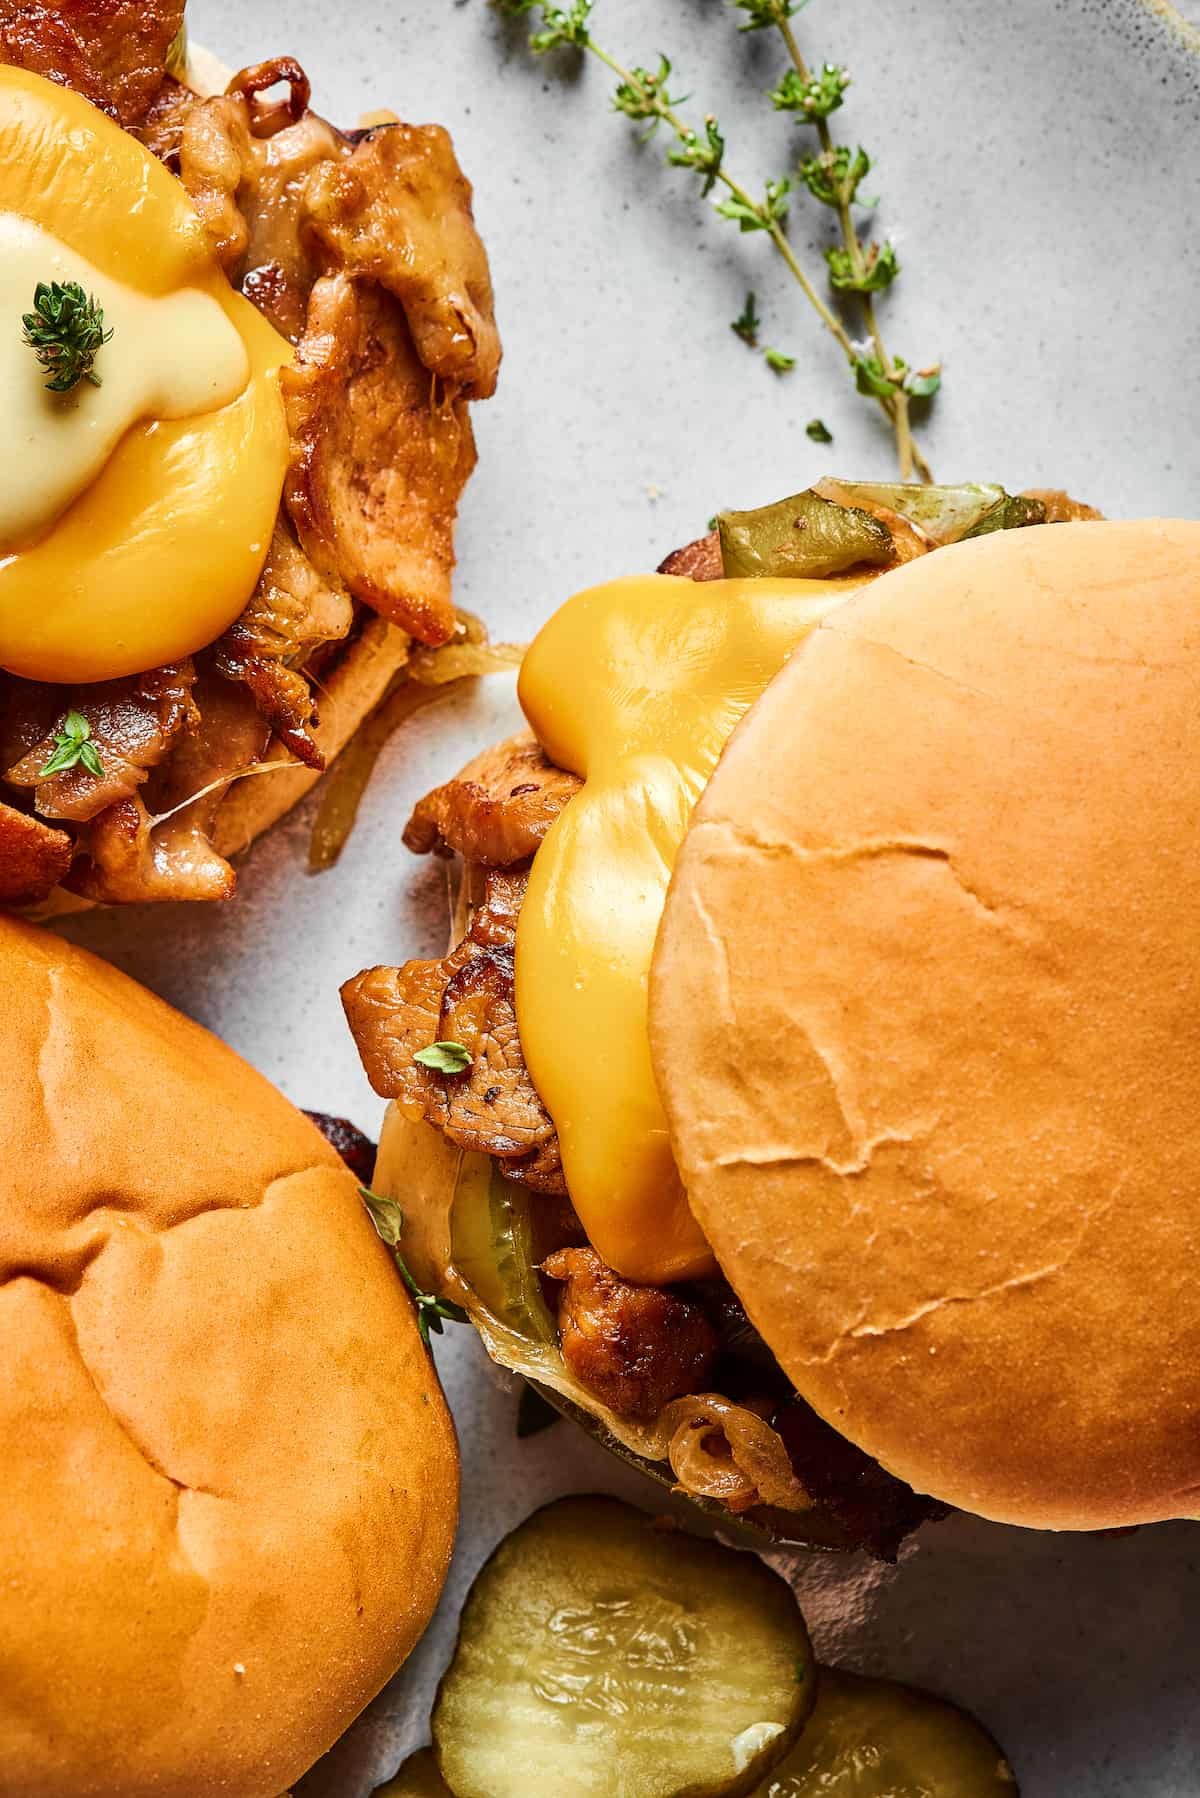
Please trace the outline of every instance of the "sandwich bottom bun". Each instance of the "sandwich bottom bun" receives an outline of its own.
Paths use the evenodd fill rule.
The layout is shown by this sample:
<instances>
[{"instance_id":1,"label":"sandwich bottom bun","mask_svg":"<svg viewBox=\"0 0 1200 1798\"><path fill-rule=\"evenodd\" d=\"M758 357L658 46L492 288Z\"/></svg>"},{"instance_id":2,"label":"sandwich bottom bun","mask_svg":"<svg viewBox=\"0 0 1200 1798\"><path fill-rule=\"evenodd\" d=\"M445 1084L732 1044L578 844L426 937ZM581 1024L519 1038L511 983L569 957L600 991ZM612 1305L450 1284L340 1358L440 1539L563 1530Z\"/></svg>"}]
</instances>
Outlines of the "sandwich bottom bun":
<instances>
[{"instance_id":1,"label":"sandwich bottom bun","mask_svg":"<svg viewBox=\"0 0 1200 1798\"><path fill-rule=\"evenodd\" d=\"M448 1567L457 1514L457 1454L452 1425L403 1289L357 1198L355 1180L312 1125L229 1049L104 963L26 924L0 919L0 1034L6 1053L0 1093L0 1519L0 1791L28 1798L276 1798L327 1749L409 1653L429 1620Z\"/></svg>"},{"instance_id":2,"label":"sandwich bottom bun","mask_svg":"<svg viewBox=\"0 0 1200 1798\"><path fill-rule=\"evenodd\" d=\"M1076 523L1005 533L949 548L884 576L819 626L740 727L700 804L677 866L652 971L651 1030L656 1069L689 1199L729 1279L800 1393L838 1430L918 1490L998 1521L1083 1530L1200 1514L1200 622L1200 523Z\"/></svg>"}]
</instances>

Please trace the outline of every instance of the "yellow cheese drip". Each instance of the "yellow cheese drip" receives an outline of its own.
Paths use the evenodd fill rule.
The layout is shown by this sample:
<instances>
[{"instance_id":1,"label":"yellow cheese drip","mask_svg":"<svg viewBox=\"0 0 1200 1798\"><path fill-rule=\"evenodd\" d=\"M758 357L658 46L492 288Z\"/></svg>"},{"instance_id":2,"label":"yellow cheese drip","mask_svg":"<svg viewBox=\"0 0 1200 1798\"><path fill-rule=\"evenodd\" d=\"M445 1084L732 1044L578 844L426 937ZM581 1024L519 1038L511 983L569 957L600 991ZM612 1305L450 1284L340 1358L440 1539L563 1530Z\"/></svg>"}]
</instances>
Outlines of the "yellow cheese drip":
<instances>
[{"instance_id":1,"label":"yellow cheese drip","mask_svg":"<svg viewBox=\"0 0 1200 1798\"><path fill-rule=\"evenodd\" d=\"M112 423L91 435L105 439L49 478L38 502L9 490L3 535L9 553L0 558L0 667L35 680L89 682L138 672L191 653L215 639L244 608L266 556L289 453L277 373L291 348L228 283L181 185L144 147L81 97L25 71L0 67L0 211L4 216L4 247L39 242L62 261L39 270L9 322L18 348L38 374L33 352L20 346L20 314L31 309L36 280L77 278L127 319L127 329L100 352L96 372L109 381L126 425L111 448ZM65 422L87 425L89 401L105 394L88 386L69 397ZM5 385L8 458L29 455ZM11 367L8 345L0 369Z\"/></svg>"},{"instance_id":2,"label":"yellow cheese drip","mask_svg":"<svg viewBox=\"0 0 1200 1798\"><path fill-rule=\"evenodd\" d=\"M191 287L168 295L147 295L107 276L39 225L16 214L0 211L0 318L15 320L30 308L38 282L77 282L102 308L111 339L100 351L95 370L100 386L83 380L68 394L48 391L46 372L16 329L0 334L0 416L4 421L8 465L0 493L0 547L20 548L52 522L94 480L128 429L145 417L182 418L226 406L243 391L249 376L249 360L243 339L214 298Z\"/></svg>"},{"instance_id":3,"label":"yellow cheese drip","mask_svg":"<svg viewBox=\"0 0 1200 1798\"><path fill-rule=\"evenodd\" d=\"M579 594L560 609L532 643L522 667L519 692L527 719L550 759L586 782L555 823L535 858L517 936L516 995L519 1032L531 1076L558 1130L568 1191L594 1247L608 1264L628 1278L655 1284L700 1277L714 1270L711 1252L689 1210L673 1158L649 1057L647 979L667 888L690 815L737 723L804 637L859 583L852 580L737 580L697 583L664 575L626 578Z\"/></svg>"}]
</instances>

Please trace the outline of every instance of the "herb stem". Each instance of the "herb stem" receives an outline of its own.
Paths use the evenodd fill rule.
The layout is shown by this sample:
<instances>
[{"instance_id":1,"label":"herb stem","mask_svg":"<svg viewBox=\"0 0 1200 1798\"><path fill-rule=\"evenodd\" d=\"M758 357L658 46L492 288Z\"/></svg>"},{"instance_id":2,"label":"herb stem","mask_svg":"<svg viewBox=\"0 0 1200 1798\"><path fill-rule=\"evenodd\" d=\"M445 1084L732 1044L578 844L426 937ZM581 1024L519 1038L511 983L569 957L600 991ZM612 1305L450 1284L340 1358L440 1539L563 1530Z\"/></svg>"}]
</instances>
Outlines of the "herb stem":
<instances>
[{"instance_id":1,"label":"herb stem","mask_svg":"<svg viewBox=\"0 0 1200 1798\"><path fill-rule=\"evenodd\" d=\"M828 332L833 336L849 360L853 363L854 351L849 334L806 275L778 221L769 217L744 186L722 167L715 172L716 179L736 199L749 209L757 212L771 241ZM626 68L589 35L585 47L624 83L637 92L654 116L667 124L680 140L686 142L691 134L688 126L661 97L638 78L637 72Z\"/></svg>"},{"instance_id":2,"label":"herb stem","mask_svg":"<svg viewBox=\"0 0 1200 1798\"><path fill-rule=\"evenodd\" d=\"M902 389L895 366L886 348L879 325L872 295L865 291L861 296L864 321L884 375L896 382L897 390L893 396L879 399L880 409L893 425L902 480L909 481L915 466L922 482L932 483L932 470L913 438L908 395ZM843 242L857 278L862 279L867 271L861 241L853 220L849 199L843 190L839 198L837 208ZM781 12L776 22L792 62L805 85L811 81L811 72L787 15ZM833 152L833 141L827 117L819 117L814 121L822 153L828 156Z\"/></svg>"}]
</instances>

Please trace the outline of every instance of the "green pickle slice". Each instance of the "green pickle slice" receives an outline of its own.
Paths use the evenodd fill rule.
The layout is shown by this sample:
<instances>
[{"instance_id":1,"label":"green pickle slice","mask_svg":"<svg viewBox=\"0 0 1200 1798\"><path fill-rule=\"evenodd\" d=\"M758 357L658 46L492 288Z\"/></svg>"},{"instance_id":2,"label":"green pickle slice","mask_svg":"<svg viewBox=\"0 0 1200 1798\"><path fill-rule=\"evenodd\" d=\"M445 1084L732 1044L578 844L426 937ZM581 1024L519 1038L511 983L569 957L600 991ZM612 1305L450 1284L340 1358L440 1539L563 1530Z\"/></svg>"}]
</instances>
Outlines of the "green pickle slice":
<instances>
[{"instance_id":1,"label":"green pickle slice","mask_svg":"<svg viewBox=\"0 0 1200 1798\"><path fill-rule=\"evenodd\" d=\"M807 1631L789 1586L755 1557L669 1529L624 1503L601 1496L562 1499L540 1511L502 1542L476 1580L463 1612L456 1651L439 1689L431 1726L441 1775L458 1798L745 1798L794 1743L812 1706L815 1671Z\"/></svg>"},{"instance_id":2,"label":"green pickle slice","mask_svg":"<svg viewBox=\"0 0 1200 1798\"><path fill-rule=\"evenodd\" d=\"M441 1777L433 1750L425 1747L413 1755L403 1764L394 1778L382 1787L376 1789L374 1798L455 1798Z\"/></svg>"},{"instance_id":3,"label":"green pickle slice","mask_svg":"<svg viewBox=\"0 0 1200 1798\"><path fill-rule=\"evenodd\" d=\"M948 1702L904 1685L823 1667L818 1672L815 1709L798 1744L755 1790L755 1798L1017 1798L1016 1780L999 1746L975 1719Z\"/></svg>"}]
</instances>

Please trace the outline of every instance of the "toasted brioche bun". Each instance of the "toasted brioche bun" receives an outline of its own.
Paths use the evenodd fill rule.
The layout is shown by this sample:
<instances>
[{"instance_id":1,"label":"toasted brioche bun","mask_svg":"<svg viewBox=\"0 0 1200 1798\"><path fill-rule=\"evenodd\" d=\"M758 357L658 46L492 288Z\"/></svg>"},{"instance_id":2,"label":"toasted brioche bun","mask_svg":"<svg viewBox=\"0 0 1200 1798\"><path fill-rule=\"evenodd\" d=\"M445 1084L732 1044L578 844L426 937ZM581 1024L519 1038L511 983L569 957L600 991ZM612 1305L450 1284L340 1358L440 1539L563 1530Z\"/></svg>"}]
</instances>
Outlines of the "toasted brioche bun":
<instances>
[{"instance_id":1,"label":"toasted brioche bun","mask_svg":"<svg viewBox=\"0 0 1200 1798\"><path fill-rule=\"evenodd\" d=\"M448 1566L458 1506L454 1431L403 1289L356 1196L355 1180L313 1126L228 1048L105 964L32 926L0 919L0 1026L6 1071L0 1087L0 1361L0 1787L28 1798L275 1798L326 1750L408 1654L429 1620Z\"/></svg>"},{"instance_id":2,"label":"toasted brioche bun","mask_svg":"<svg viewBox=\"0 0 1200 1798\"><path fill-rule=\"evenodd\" d=\"M800 1393L837 1429L916 1489L990 1518L1037 1527L1090 1529L1200 1514L1200 1038L1200 852L1200 523L1085 523L999 534L938 552L879 579L818 628L738 729L695 815L669 895L651 980L654 1061L689 1199L733 1286Z\"/></svg>"}]
</instances>

